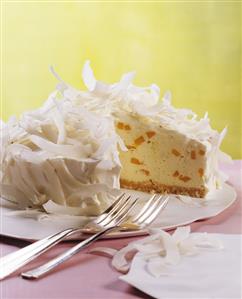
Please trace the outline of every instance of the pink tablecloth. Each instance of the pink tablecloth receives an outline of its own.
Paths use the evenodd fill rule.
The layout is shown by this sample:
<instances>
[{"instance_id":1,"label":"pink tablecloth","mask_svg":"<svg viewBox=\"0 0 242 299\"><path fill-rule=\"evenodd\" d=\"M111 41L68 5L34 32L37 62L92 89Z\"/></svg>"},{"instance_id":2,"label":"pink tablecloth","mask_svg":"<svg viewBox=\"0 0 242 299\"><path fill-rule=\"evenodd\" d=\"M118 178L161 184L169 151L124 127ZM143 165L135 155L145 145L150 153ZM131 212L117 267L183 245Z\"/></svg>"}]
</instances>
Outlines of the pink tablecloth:
<instances>
[{"instance_id":1,"label":"pink tablecloth","mask_svg":"<svg viewBox=\"0 0 242 299\"><path fill-rule=\"evenodd\" d=\"M44 278L37 281L30 281L22 279L16 274L12 275L11 277L0 283L0 299L35 298L47 299L54 298L68 298L72 299L81 298L85 299L94 298L100 299L105 298L130 298L150 298L146 295L118 279L119 275L111 266L109 258L91 255L85 251L80 253L71 260L58 268L58 271L53 272ZM242 233L242 217L241 213L242 203L242 192L241 188L242 180L242 161L234 161L233 165L227 166L225 169L230 178L229 183L235 187L238 196L237 200L231 207L221 214L209 220L199 221L192 224L192 231L227 233ZM27 245L27 242L1 237L1 256L16 250L21 247ZM39 258L37 262L33 262L25 268L25 270L32 267L40 264L66 249L74 245L72 242L66 242L49 251L43 256ZM115 248L120 248L124 246L135 238L127 238L125 239L104 240L98 241L98 246L107 246Z\"/></svg>"}]
</instances>

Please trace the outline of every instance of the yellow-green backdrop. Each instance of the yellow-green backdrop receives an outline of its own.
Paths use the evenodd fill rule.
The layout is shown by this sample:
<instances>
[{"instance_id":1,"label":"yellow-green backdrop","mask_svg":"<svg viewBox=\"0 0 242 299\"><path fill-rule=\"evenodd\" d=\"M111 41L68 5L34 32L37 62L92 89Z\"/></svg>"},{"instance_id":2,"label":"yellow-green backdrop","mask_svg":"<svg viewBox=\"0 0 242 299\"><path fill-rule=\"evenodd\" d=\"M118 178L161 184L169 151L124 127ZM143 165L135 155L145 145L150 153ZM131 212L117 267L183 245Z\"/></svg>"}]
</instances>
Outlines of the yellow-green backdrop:
<instances>
[{"instance_id":1,"label":"yellow-green backdrop","mask_svg":"<svg viewBox=\"0 0 242 299\"><path fill-rule=\"evenodd\" d=\"M137 70L136 83L140 85L158 84L163 92L169 89L173 95L173 103L178 107L192 108L201 117L207 110L213 127L219 130L228 125L228 134L221 148L236 158L241 157L241 51L241 3L237 1L196 1L125 2L55 1L19 1L12 2L2 0L1 8L2 64L2 117L5 121L12 114L18 115L22 112L39 106L55 87L55 80L49 72L48 65L54 65L58 73L67 81L77 87L83 87L81 80L81 69L85 59L90 59L97 77L105 81L112 82L119 79L120 75L131 70Z\"/></svg>"}]
</instances>

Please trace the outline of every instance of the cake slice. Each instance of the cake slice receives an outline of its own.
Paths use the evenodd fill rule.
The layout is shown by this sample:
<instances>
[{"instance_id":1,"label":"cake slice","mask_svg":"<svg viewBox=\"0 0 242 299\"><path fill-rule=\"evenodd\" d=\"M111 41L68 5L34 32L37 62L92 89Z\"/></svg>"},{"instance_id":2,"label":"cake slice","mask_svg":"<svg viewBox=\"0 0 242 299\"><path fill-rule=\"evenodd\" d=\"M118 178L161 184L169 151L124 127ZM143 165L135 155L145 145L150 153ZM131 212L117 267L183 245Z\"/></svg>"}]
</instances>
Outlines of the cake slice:
<instances>
[{"instance_id":1,"label":"cake slice","mask_svg":"<svg viewBox=\"0 0 242 299\"><path fill-rule=\"evenodd\" d=\"M207 158L205 145L198 141L190 138L174 130L169 129L156 122L144 117L140 117L133 115L125 115L116 122L116 131L122 139L127 147L128 151L120 151L120 159L122 167L121 172L121 187L125 188L138 190L147 192L166 193L189 195L195 197L204 197L208 190L205 173L207 174Z\"/></svg>"},{"instance_id":2,"label":"cake slice","mask_svg":"<svg viewBox=\"0 0 242 299\"><path fill-rule=\"evenodd\" d=\"M230 161L230 157L220 151L220 145L226 133L226 128L220 133L211 128L207 113L200 120L195 113L187 109L178 109L172 106L169 92L160 100L160 88L154 84L145 88L137 87L132 84L133 72L123 75L118 83L109 85L96 80L88 61L83 68L83 79L89 91L88 96L83 94L78 97L72 97L80 104L85 105L91 109L96 106L96 112L107 113L114 118L116 131L126 146L126 151L119 151L121 166L120 181L121 187L148 192L167 193L187 195L194 197L204 198L209 191L216 190L226 178L217 165L220 159Z\"/></svg>"}]
</instances>

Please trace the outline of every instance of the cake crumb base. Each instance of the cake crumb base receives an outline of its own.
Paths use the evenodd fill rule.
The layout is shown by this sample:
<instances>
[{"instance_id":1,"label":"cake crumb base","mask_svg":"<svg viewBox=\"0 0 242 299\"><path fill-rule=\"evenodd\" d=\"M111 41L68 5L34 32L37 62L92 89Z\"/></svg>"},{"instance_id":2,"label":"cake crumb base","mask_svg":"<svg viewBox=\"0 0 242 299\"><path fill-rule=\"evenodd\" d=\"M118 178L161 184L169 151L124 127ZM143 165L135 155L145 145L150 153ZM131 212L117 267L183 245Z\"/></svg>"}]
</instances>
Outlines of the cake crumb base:
<instances>
[{"instance_id":1,"label":"cake crumb base","mask_svg":"<svg viewBox=\"0 0 242 299\"><path fill-rule=\"evenodd\" d=\"M131 181L124 179L120 178L120 184L122 188L130 189L135 190L141 191L149 193L173 194L180 195L187 195L193 197L200 198L204 198L207 192L206 188L204 187L199 188L189 187L184 187L171 185L167 185L159 183L152 181L147 181L137 182Z\"/></svg>"}]
</instances>

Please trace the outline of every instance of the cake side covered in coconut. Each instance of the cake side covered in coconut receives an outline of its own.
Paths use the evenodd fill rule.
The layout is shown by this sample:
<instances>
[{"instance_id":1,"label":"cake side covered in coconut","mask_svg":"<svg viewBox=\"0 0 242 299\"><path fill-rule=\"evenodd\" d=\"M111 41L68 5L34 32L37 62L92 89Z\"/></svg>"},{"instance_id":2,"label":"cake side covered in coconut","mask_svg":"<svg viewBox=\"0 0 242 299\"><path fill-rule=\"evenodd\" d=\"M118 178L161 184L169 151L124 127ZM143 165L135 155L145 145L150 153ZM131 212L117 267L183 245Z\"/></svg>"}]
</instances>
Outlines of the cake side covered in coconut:
<instances>
[{"instance_id":1,"label":"cake side covered in coconut","mask_svg":"<svg viewBox=\"0 0 242 299\"><path fill-rule=\"evenodd\" d=\"M91 112L81 106L77 106L67 99L54 92L40 109L24 113L19 120L11 118L6 124L2 123L1 136L2 149L1 154L1 185L1 197L18 204L21 208L43 208L48 212L49 210L78 215L98 215L112 202L115 189L119 189L120 162L117 149L118 142L122 148L122 142L115 132L113 118L103 117Z\"/></svg>"}]
</instances>

